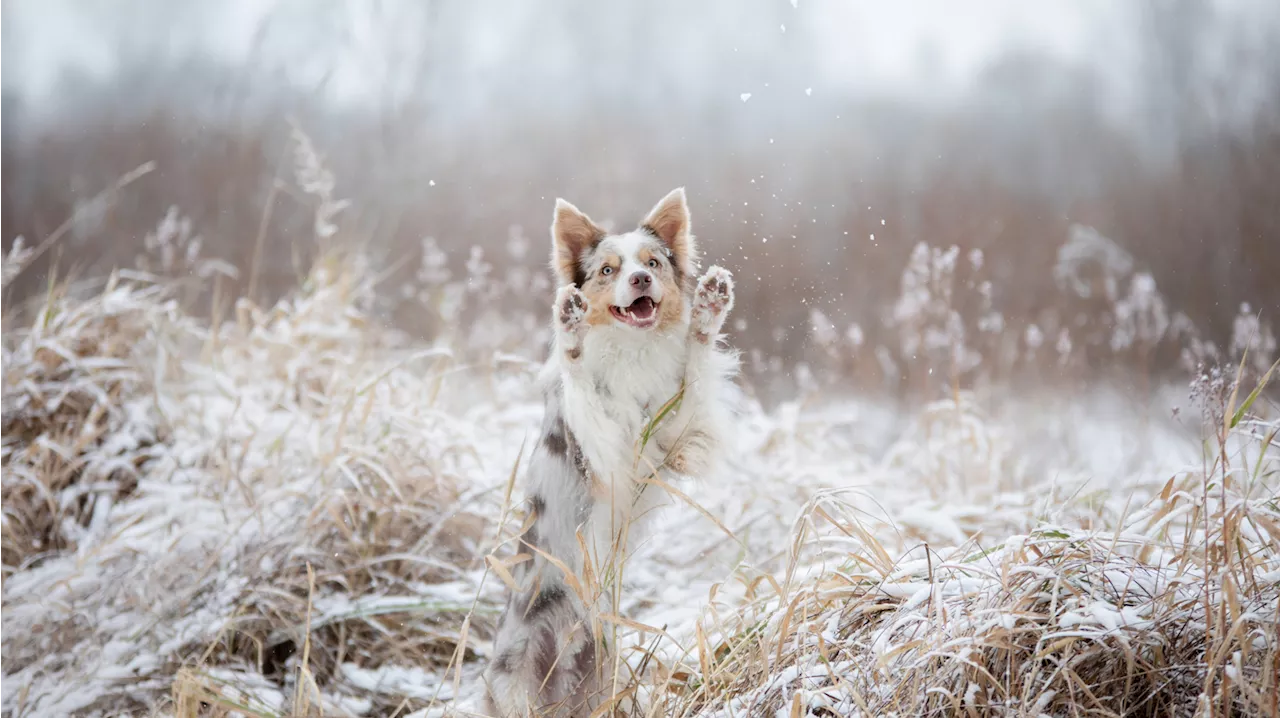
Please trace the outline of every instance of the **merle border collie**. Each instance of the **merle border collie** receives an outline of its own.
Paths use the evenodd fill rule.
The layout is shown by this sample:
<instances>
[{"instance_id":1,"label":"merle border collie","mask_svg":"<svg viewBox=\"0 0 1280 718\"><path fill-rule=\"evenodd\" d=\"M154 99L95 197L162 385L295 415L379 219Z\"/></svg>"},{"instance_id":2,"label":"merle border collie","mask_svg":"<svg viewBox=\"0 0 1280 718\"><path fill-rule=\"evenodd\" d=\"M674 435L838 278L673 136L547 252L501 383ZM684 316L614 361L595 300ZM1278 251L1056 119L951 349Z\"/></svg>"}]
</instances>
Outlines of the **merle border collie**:
<instances>
[{"instance_id":1,"label":"merle border collie","mask_svg":"<svg viewBox=\"0 0 1280 718\"><path fill-rule=\"evenodd\" d=\"M500 716L586 716L615 695L612 637L623 562L647 516L668 500L667 480L679 476L703 477L710 473L727 440L738 357L722 345L721 329L735 299L731 273L714 265L698 278L698 254L683 188L666 195L632 231L613 235L565 200L557 200L552 225L552 269L559 285L552 308L554 343L540 378L546 399L540 439L526 470L528 515L516 555L504 564L513 587L495 639L492 657L484 675L489 711Z\"/></svg>"}]
</instances>

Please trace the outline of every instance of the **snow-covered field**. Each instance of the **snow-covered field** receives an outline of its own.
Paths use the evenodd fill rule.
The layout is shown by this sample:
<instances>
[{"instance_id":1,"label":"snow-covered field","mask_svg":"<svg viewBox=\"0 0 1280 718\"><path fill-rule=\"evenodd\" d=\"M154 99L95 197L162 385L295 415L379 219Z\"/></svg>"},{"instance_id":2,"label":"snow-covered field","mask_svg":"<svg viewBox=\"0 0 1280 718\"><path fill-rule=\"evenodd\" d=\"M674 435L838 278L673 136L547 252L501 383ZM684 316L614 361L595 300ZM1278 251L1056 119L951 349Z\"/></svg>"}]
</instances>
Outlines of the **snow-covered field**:
<instances>
[{"instance_id":1,"label":"snow-covered field","mask_svg":"<svg viewBox=\"0 0 1280 718\"><path fill-rule=\"evenodd\" d=\"M320 262L303 287L267 311L245 302L214 327L183 312L170 284L127 273L79 299L54 294L32 320L6 321L4 334L3 715L10 716L109 715L440 715L473 708L504 586L484 557L506 555L520 516L520 461L541 416L529 362L507 355L477 362L409 340L371 319L372 274L359 262ZM960 394L920 408L853 398L791 401L767 411L745 402L733 461L718 475L684 487L625 569L624 648L614 672L629 714L661 716L1102 715L1275 715L1280 650L1280 461L1273 407L1262 398L1236 417L1252 386L1233 394L1230 378L1201 382L1194 407L1181 386L1139 405L1103 388L1084 396L1044 392Z\"/></svg>"},{"instance_id":2,"label":"snow-covered field","mask_svg":"<svg viewBox=\"0 0 1280 718\"><path fill-rule=\"evenodd\" d=\"M502 566L523 518L521 467L543 410L532 384L539 312L462 321L444 308L493 290L488 263L473 250L466 282L452 282L437 247L424 244L418 299L449 320L431 343L410 338L379 321L380 276L362 256L325 249L342 204L308 140L299 134L298 183L316 202L317 260L304 282L269 309L242 299L210 321L186 310L194 277L205 283L234 270L199 258L199 242L175 213L149 237L140 267L73 290L57 285L25 307L5 306L3 348L3 715L408 716L464 714L479 706L480 677L504 591ZM638 716L1277 715L1280 665L1280 427L1273 394L1256 390L1274 371L1275 338L1250 310L1241 311L1225 358L1179 314L1171 320L1149 276L1107 269L1110 240L1081 229L1060 252L1061 284L1071 287L1079 264L1102 256L1108 311L1101 341L1113 351L1162 349L1175 341L1198 366L1192 384L1138 390L1087 380L1087 393L971 380L985 353L1007 368L1010 347L1033 359L1045 336L1038 326L1007 328L992 306L990 284L970 281L983 316L968 324L952 304L958 250L916 249L891 314L907 356L932 357L953 373L952 390L932 404L817 391L810 371L798 397L766 410L746 392L731 460L717 475L677 487L624 568L618 659L612 667L617 714ZM815 311L812 340L838 366L847 347ZM1083 365L1064 325L1051 343L1059 369ZM505 290L525 299L542 291L527 270L506 278ZM19 243L4 259L6 286L34 256Z\"/></svg>"}]
</instances>

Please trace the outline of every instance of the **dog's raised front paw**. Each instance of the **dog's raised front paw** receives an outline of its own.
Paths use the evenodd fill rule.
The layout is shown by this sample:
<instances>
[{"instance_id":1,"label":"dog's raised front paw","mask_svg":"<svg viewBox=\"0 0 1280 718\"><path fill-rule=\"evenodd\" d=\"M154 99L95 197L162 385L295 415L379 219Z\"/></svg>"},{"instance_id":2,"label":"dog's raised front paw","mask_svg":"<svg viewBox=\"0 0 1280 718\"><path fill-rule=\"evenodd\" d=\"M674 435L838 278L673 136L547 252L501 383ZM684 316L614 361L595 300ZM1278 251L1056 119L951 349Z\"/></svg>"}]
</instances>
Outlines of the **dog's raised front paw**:
<instances>
[{"instance_id":1,"label":"dog's raised front paw","mask_svg":"<svg viewBox=\"0 0 1280 718\"><path fill-rule=\"evenodd\" d=\"M589 305L581 291L575 285L565 285L557 291L553 308L559 342L568 359L577 360L581 357L582 339L589 327L586 321Z\"/></svg>"},{"instance_id":2,"label":"dog's raised front paw","mask_svg":"<svg viewBox=\"0 0 1280 718\"><path fill-rule=\"evenodd\" d=\"M717 266L711 266L699 281L695 294L691 322L691 327L695 338L705 344L718 335L726 317L734 302L733 279L729 271Z\"/></svg>"}]
</instances>

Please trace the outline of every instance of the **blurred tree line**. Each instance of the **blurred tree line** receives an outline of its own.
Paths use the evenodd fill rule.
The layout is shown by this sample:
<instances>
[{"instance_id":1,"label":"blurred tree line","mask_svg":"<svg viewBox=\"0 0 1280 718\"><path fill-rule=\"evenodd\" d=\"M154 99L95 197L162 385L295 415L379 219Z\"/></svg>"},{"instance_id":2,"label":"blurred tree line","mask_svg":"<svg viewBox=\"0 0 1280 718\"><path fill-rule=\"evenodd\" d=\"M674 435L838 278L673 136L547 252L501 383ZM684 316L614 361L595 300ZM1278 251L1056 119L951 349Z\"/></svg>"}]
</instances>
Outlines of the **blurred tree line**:
<instances>
[{"instance_id":1,"label":"blurred tree line","mask_svg":"<svg viewBox=\"0 0 1280 718\"><path fill-rule=\"evenodd\" d=\"M1248 12L1226 13L1209 0L1180 0L1132 6L1130 95L1117 105L1099 68L1066 63L1032 48L1012 48L991 62L957 98L847 90L815 80L816 48L786 2L744 13L728 0L712 2L693 19L673 0L627 7L575 1L551 10L512 5L495 37L457 31L485 21L471 3L375 2L356 18L349 3L285 0L257 19L235 57L195 48L193 37L215 19L213 5L120 0L76 5L116 46L110 73L65 72L39 104L4 87L2 231L6 248L18 235L37 243L73 216L71 232L14 289L19 295L42 286L51 262L85 276L131 260L170 205L178 206L205 240L205 250L242 268L241 292L262 231L259 300L293 286L310 245L311 209L291 190L290 121L312 135L338 177L338 195L352 199L342 237L367 247L383 265L411 278L424 237L435 237L459 268L478 245L492 262L542 265L541 249L555 196L567 197L596 217L626 226L673 185L688 187L697 232L709 257L740 276L737 343L791 361L803 355L810 309L818 307L840 324L858 323L873 343L915 243L981 249L1002 311L1032 320L1061 300L1050 278L1057 251L1074 223L1091 225L1129 251L1173 304L1223 344L1241 302L1249 301L1273 318L1280 305L1280 60L1278 11L1261 3ZM157 169L106 203L91 200L118 177L151 160ZM411 305L390 310L404 327L425 335L434 329ZM515 258L503 251L514 230L533 238L533 252Z\"/></svg>"}]
</instances>

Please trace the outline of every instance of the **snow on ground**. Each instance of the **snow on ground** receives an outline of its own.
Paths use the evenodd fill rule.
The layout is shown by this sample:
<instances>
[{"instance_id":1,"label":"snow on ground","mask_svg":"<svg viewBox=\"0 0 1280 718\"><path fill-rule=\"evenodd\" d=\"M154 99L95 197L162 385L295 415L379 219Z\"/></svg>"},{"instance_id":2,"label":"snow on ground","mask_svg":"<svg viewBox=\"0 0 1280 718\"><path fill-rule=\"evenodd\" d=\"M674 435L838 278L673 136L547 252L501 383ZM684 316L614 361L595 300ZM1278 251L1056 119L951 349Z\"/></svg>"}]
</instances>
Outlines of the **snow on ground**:
<instances>
[{"instance_id":1,"label":"snow on ground","mask_svg":"<svg viewBox=\"0 0 1280 718\"><path fill-rule=\"evenodd\" d=\"M188 316L146 281L116 283L88 301L62 298L38 321L5 335L4 380L3 715L337 715L438 714L474 708L490 630L505 590L483 561L515 521L521 491L506 495L541 414L528 362L473 363L380 329L365 312L371 290L358 267L321 265L302 291L266 312L244 303L216 330ZM684 486L625 569L625 616L654 630L627 630L618 671L637 710L657 715L913 715L970 708L1015 714L1059 714L1075 703L1183 714L1231 702L1246 712L1275 692L1279 523L1273 423L1242 421L1230 437L1231 480L1223 484L1196 432L1170 419L1166 398L1139 406L1103 390L1092 396L955 397L915 409L855 398L744 406L732 459L717 476Z\"/></svg>"}]
</instances>

